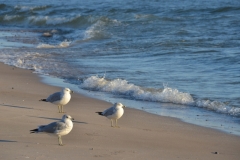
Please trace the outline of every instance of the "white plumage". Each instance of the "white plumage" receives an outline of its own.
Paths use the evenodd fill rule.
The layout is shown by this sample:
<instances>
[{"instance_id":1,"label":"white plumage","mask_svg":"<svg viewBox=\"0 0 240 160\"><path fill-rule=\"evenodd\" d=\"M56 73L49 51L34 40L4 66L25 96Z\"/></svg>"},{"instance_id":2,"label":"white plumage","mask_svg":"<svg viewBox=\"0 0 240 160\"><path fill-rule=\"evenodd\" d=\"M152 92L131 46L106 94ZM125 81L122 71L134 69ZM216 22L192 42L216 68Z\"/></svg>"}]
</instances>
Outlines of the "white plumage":
<instances>
[{"instance_id":1,"label":"white plumage","mask_svg":"<svg viewBox=\"0 0 240 160\"><path fill-rule=\"evenodd\" d=\"M63 115L62 119L61 120L57 122L53 122L47 125L42 125L40 126L36 129L30 130L32 134L33 133L43 133L52 134L58 136L58 139L59 145L63 145L62 142L61 136L68 135L66 134L70 133L73 127L72 119L73 120L75 119L73 118L69 115Z\"/></svg>"},{"instance_id":2,"label":"white plumage","mask_svg":"<svg viewBox=\"0 0 240 160\"><path fill-rule=\"evenodd\" d=\"M39 101L43 101L52 103L58 106L59 113L64 113L63 110L63 106L67 104L70 101L71 97L71 93L73 93L73 91L72 91L68 88L63 88L61 92L57 92L52 94L46 99L42 99Z\"/></svg>"},{"instance_id":3,"label":"white plumage","mask_svg":"<svg viewBox=\"0 0 240 160\"><path fill-rule=\"evenodd\" d=\"M107 109L102 112L95 112L102 116L104 116L111 120L111 127L114 127L113 124L113 120L115 120L115 127L119 127L117 124L117 120L122 117L123 113L124 115L124 110L123 108L127 106L125 106L120 103L115 103L113 106Z\"/></svg>"}]
</instances>

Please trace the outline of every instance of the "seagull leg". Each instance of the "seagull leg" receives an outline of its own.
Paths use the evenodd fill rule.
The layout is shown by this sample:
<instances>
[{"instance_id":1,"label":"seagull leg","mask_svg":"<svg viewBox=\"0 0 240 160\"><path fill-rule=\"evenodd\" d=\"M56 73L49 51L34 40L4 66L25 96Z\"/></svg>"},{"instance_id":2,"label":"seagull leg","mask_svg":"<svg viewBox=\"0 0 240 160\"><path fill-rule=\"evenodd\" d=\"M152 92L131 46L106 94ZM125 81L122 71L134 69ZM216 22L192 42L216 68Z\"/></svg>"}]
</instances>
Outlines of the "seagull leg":
<instances>
[{"instance_id":1,"label":"seagull leg","mask_svg":"<svg viewBox=\"0 0 240 160\"><path fill-rule=\"evenodd\" d=\"M120 128L117 124L117 118L115 121L115 127Z\"/></svg>"},{"instance_id":2,"label":"seagull leg","mask_svg":"<svg viewBox=\"0 0 240 160\"><path fill-rule=\"evenodd\" d=\"M113 125L113 120L111 118L111 127L115 127Z\"/></svg>"},{"instance_id":3,"label":"seagull leg","mask_svg":"<svg viewBox=\"0 0 240 160\"><path fill-rule=\"evenodd\" d=\"M61 113L61 106L59 104L58 107L59 113Z\"/></svg>"},{"instance_id":4,"label":"seagull leg","mask_svg":"<svg viewBox=\"0 0 240 160\"><path fill-rule=\"evenodd\" d=\"M61 113L65 113L63 111L63 104L61 107Z\"/></svg>"},{"instance_id":5,"label":"seagull leg","mask_svg":"<svg viewBox=\"0 0 240 160\"><path fill-rule=\"evenodd\" d=\"M63 146L61 136L58 136L58 141L60 146Z\"/></svg>"}]
</instances>

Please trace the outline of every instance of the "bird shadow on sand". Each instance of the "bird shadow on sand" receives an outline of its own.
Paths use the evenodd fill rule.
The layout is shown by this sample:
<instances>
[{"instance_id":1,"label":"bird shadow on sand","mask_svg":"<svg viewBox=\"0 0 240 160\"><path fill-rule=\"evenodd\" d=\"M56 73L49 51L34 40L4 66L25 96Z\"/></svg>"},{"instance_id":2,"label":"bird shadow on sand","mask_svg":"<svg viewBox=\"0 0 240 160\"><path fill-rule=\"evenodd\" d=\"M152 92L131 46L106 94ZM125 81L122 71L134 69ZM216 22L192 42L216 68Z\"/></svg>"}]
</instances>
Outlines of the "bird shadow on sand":
<instances>
[{"instance_id":1,"label":"bird shadow on sand","mask_svg":"<svg viewBox=\"0 0 240 160\"><path fill-rule=\"evenodd\" d=\"M16 142L18 141L6 140L1 140L0 138L0 143L3 142Z\"/></svg>"},{"instance_id":2,"label":"bird shadow on sand","mask_svg":"<svg viewBox=\"0 0 240 160\"><path fill-rule=\"evenodd\" d=\"M28 109L34 109L32 108L21 106L17 106L13 105L1 104L1 106L11 107L15 108Z\"/></svg>"},{"instance_id":3,"label":"bird shadow on sand","mask_svg":"<svg viewBox=\"0 0 240 160\"><path fill-rule=\"evenodd\" d=\"M28 117L34 117L39 118L52 120L56 121L60 121L62 119L60 118L54 118L44 117L30 116ZM79 121L73 120L73 123L85 124L89 124L85 122L81 122Z\"/></svg>"}]
</instances>

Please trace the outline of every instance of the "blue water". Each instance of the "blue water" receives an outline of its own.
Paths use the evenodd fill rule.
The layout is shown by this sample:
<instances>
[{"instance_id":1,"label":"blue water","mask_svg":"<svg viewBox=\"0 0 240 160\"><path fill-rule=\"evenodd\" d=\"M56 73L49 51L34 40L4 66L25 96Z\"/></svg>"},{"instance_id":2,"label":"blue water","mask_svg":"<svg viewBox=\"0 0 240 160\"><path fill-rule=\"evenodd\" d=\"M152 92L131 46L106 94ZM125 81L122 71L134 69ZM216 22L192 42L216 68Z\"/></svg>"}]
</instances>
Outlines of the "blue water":
<instances>
[{"instance_id":1,"label":"blue water","mask_svg":"<svg viewBox=\"0 0 240 160\"><path fill-rule=\"evenodd\" d=\"M0 0L0 61L10 65L33 70L36 73L47 76L45 82L61 86L70 86L74 90L90 96L112 102L120 101L127 106L160 115L175 117L187 122L217 129L230 133L240 135L240 18L240 0L214 0L206 1L202 0L194 1L190 0L172 1L155 0L141 1L109 1L94 0L87 2L81 2L77 0L61 1L31 1L27 0L6 2Z\"/></svg>"}]
</instances>

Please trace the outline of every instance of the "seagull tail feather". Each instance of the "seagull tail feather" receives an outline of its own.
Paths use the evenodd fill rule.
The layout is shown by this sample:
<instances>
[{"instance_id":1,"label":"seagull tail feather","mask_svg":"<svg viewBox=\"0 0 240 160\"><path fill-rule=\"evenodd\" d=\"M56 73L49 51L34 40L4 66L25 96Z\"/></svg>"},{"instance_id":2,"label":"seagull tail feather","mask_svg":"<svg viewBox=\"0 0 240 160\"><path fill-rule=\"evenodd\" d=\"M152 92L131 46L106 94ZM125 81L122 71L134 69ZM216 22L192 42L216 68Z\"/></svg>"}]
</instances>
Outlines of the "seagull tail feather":
<instances>
[{"instance_id":1,"label":"seagull tail feather","mask_svg":"<svg viewBox=\"0 0 240 160\"><path fill-rule=\"evenodd\" d=\"M97 113L100 115L103 115L102 112L94 112Z\"/></svg>"},{"instance_id":2,"label":"seagull tail feather","mask_svg":"<svg viewBox=\"0 0 240 160\"><path fill-rule=\"evenodd\" d=\"M47 102L47 100L45 99L41 99L38 101L43 101Z\"/></svg>"},{"instance_id":3,"label":"seagull tail feather","mask_svg":"<svg viewBox=\"0 0 240 160\"><path fill-rule=\"evenodd\" d=\"M30 133L36 133L40 130L36 129L32 129L34 130L30 130Z\"/></svg>"}]
</instances>

